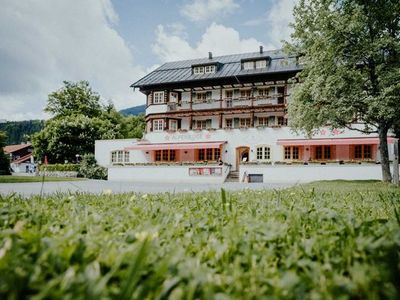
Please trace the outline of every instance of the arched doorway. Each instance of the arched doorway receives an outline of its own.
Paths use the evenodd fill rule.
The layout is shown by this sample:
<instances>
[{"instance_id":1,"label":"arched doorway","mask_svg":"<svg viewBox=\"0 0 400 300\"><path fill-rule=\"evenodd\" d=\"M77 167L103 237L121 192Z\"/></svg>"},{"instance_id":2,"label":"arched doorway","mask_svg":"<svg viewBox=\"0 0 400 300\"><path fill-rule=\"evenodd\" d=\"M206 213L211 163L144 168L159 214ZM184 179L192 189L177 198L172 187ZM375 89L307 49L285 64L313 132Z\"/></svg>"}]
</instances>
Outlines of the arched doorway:
<instances>
[{"instance_id":1,"label":"arched doorway","mask_svg":"<svg viewBox=\"0 0 400 300\"><path fill-rule=\"evenodd\" d=\"M248 162L249 160L249 156L250 148L247 146L241 146L236 148L236 170L239 170L240 163L243 162Z\"/></svg>"}]
</instances>

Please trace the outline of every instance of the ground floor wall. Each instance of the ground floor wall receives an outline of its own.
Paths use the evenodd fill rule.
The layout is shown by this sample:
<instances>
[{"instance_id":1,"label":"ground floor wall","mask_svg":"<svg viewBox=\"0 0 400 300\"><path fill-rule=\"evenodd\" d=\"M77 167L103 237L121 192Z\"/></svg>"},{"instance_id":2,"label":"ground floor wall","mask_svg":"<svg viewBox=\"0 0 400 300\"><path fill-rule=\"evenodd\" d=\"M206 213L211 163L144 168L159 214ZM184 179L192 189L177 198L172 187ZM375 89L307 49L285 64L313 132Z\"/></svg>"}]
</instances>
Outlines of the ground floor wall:
<instances>
[{"instance_id":1,"label":"ground floor wall","mask_svg":"<svg viewBox=\"0 0 400 300\"><path fill-rule=\"evenodd\" d=\"M160 165L156 166L112 166L108 168L108 180L113 181L123 181L146 182L168 182L175 183L179 182L196 183L223 183L229 173L230 168L228 166L208 165L173 166L163 166Z\"/></svg>"},{"instance_id":2,"label":"ground floor wall","mask_svg":"<svg viewBox=\"0 0 400 300\"><path fill-rule=\"evenodd\" d=\"M322 180L335 180L339 179L346 180L382 180L381 165L379 164L364 164L334 165L330 164L324 165L312 165L271 165L263 166L241 165L239 175L240 181L245 181L250 177L254 177L254 175L262 175L263 182L297 182L299 183Z\"/></svg>"}]
</instances>

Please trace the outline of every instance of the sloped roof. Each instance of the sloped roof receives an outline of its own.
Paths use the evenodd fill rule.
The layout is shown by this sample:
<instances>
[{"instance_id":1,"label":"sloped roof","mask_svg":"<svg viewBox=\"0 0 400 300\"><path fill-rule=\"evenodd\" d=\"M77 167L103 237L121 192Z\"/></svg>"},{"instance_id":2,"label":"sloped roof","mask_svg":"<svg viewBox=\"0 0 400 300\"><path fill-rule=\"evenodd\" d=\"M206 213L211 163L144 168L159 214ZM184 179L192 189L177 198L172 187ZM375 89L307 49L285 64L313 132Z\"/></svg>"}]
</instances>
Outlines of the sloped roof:
<instances>
[{"instance_id":1,"label":"sloped roof","mask_svg":"<svg viewBox=\"0 0 400 300\"><path fill-rule=\"evenodd\" d=\"M164 64L141 79L131 85L131 87L140 88L153 85L192 81L211 79L218 78L237 77L249 75L268 74L280 72L287 72L300 71L301 69L295 56L287 55L281 50L272 50L269 51L231 55L213 57L212 59L206 58L169 62ZM256 59L269 58L271 62L267 67L262 69L242 70L241 65L242 61L250 59L258 60ZM208 74L193 74L191 66L198 65L214 64L219 63L216 73Z\"/></svg>"},{"instance_id":2,"label":"sloped roof","mask_svg":"<svg viewBox=\"0 0 400 300\"><path fill-rule=\"evenodd\" d=\"M12 153L25 148L32 147L32 145L30 144L18 144L14 145L8 145L4 147L4 152L8 153Z\"/></svg>"},{"instance_id":3,"label":"sloped roof","mask_svg":"<svg viewBox=\"0 0 400 300\"><path fill-rule=\"evenodd\" d=\"M14 161L11 162L13 163L22 163L29 160L30 162L32 155L30 152L29 154L27 154L24 156L14 160Z\"/></svg>"}]
</instances>

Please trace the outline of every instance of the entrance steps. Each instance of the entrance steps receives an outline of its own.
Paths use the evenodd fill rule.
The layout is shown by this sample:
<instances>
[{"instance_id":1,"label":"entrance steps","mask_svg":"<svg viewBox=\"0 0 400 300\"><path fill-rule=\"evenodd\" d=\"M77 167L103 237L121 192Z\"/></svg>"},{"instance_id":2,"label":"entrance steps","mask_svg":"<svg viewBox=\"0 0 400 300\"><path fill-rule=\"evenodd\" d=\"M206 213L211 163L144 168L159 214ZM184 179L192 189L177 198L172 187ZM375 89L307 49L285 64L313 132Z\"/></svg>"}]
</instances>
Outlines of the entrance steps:
<instances>
[{"instance_id":1,"label":"entrance steps","mask_svg":"<svg viewBox=\"0 0 400 300\"><path fill-rule=\"evenodd\" d=\"M239 171L230 171L225 181L226 182L239 182Z\"/></svg>"}]
</instances>

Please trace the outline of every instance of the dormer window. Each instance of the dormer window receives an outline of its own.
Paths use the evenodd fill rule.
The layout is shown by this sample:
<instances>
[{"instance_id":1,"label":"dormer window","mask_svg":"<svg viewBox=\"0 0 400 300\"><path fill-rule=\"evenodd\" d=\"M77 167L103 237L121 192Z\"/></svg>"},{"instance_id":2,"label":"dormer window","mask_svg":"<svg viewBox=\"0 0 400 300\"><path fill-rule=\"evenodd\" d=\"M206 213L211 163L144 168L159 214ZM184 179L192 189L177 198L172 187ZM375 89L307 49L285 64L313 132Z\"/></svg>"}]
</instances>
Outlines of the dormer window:
<instances>
[{"instance_id":1,"label":"dormer window","mask_svg":"<svg viewBox=\"0 0 400 300\"><path fill-rule=\"evenodd\" d=\"M216 65L214 64L210 65L194 66L193 67L193 73L194 75L205 74L211 74L216 72Z\"/></svg>"},{"instance_id":2,"label":"dormer window","mask_svg":"<svg viewBox=\"0 0 400 300\"><path fill-rule=\"evenodd\" d=\"M246 70L261 69L266 68L268 64L269 58L264 58L262 59L250 59L242 60L242 70Z\"/></svg>"}]
</instances>

